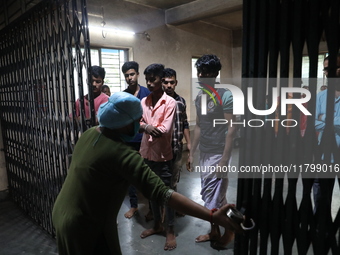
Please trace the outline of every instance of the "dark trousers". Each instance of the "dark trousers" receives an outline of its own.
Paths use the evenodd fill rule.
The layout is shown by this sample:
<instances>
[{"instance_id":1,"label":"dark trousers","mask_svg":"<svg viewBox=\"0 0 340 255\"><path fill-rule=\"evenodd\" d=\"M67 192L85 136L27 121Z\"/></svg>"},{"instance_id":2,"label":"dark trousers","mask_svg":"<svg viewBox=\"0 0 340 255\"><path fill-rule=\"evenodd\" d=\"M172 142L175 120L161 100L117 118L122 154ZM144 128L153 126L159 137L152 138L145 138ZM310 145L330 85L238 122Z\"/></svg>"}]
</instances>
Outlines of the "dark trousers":
<instances>
[{"instance_id":1,"label":"dark trousers","mask_svg":"<svg viewBox=\"0 0 340 255\"><path fill-rule=\"evenodd\" d=\"M131 208L137 208L138 206L137 190L136 189L133 185L130 185L128 191L129 196L130 200L130 204Z\"/></svg>"},{"instance_id":2,"label":"dark trousers","mask_svg":"<svg viewBox=\"0 0 340 255\"><path fill-rule=\"evenodd\" d=\"M145 159L145 162L151 169L154 172L159 176L166 186L170 186L171 185L172 177L172 160L163 162L156 162ZM150 201L151 207L153 214L155 223L161 221L161 217L162 217L160 209L161 205L155 201ZM168 226L173 226L174 224L175 215L175 211L171 208L167 206L165 206L165 212Z\"/></svg>"},{"instance_id":3,"label":"dark trousers","mask_svg":"<svg viewBox=\"0 0 340 255\"><path fill-rule=\"evenodd\" d=\"M129 196L130 200L130 207L133 208L137 208L138 206L137 190L136 189L133 185L130 185L128 191ZM139 151L140 149L140 143L134 142L130 142L132 143L128 143L134 150Z\"/></svg>"}]
</instances>

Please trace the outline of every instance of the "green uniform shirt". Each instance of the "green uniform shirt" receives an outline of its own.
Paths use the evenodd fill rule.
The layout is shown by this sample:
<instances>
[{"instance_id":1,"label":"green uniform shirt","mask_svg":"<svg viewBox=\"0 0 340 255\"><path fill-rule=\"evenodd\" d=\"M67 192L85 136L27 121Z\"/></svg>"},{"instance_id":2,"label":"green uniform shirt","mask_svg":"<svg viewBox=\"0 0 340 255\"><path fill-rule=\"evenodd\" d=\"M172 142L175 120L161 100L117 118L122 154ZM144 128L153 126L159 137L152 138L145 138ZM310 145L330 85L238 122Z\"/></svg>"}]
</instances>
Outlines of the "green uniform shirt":
<instances>
[{"instance_id":1,"label":"green uniform shirt","mask_svg":"<svg viewBox=\"0 0 340 255\"><path fill-rule=\"evenodd\" d=\"M52 216L53 223L56 229L59 254L64 255L80 255L93 254L93 250L99 240L105 239L110 248L111 254L121 254L116 223L116 218L127 191L128 186L132 184L148 198L160 202L165 201L169 196L169 188L165 186L159 177L154 174L144 162L140 154L121 142L110 139L97 131L95 127L86 131L80 138L76 144L68 174L54 205Z\"/></svg>"}]
</instances>

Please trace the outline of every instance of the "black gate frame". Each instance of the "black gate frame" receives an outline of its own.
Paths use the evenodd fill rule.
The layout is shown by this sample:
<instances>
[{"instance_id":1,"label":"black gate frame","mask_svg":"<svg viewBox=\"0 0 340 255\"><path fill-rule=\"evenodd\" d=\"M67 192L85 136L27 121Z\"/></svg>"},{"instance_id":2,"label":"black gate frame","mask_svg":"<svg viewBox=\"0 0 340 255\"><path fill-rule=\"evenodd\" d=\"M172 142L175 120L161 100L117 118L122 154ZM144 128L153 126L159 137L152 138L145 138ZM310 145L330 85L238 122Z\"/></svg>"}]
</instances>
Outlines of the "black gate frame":
<instances>
[{"instance_id":1,"label":"black gate frame","mask_svg":"<svg viewBox=\"0 0 340 255\"><path fill-rule=\"evenodd\" d=\"M69 159L79 135L89 127L95 124L91 79L83 80L83 73L90 78L90 47L86 0L47 0L41 2L15 21L0 31L0 116L9 186L10 196L26 213L51 234L54 235L51 217L52 208L56 197L66 176ZM84 108L83 91L83 86L88 86L91 115L90 123L86 123ZM78 86L81 116L78 122L75 117L75 86ZM77 76L78 84L75 83Z\"/></svg>"},{"instance_id":2,"label":"black gate frame","mask_svg":"<svg viewBox=\"0 0 340 255\"><path fill-rule=\"evenodd\" d=\"M293 87L301 87L301 72L303 49L306 45L310 57L309 86L312 96L308 104L308 109L313 115L307 117L307 127L305 135L301 138L299 126L290 129L288 134L281 125L276 136L273 127L269 124L259 128L246 127L241 130L242 137L239 166L245 166L266 164L277 165L285 165L292 164L297 166L306 163L320 163L320 156L322 151L325 163L331 163L331 152L335 153L335 163L338 164L340 154L336 146L329 146L335 144L333 122L333 118L334 106L334 84L329 80L326 127L319 147L314 126L316 93L317 66L320 41L322 37L326 38L330 58L329 63L329 78L335 77L336 67L336 59L338 54L340 30L339 19L339 11L340 1L334 0L243 0L243 30L242 89L247 101L247 87L253 87L253 100L255 109L265 109L266 94L268 88L268 105L272 105L272 96L271 89L276 86L277 74L279 69L280 78L288 78L291 55L293 64ZM237 207L244 212L248 220L252 217L256 223L256 228L244 235L238 235L235 242L235 254L283 254L292 254L295 248L299 254L306 254L311 251L315 254L340 254L340 239L339 235L340 221L340 208L333 221L331 214L331 205L325 198L315 214L313 210L311 195L314 179L302 176L303 194L301 204L297 205L296 192L299 175L292 173L286 176L288 181L288 191L285 201L283 196L284 188L284 174L268 174L261 178L250 178L239 175L237 198ZM338 177L330 179L319 179L323 190L331 196ZM265 116L254 116L249 110L244 117L246 121L250 119L263 119ZM294 119L299 119L300 110L295 107L292 114ZM281 79L280 86L285 87L289 86L286 80ZM276 118L272 115L268 118Z\"/></svg>"}]
</instances>

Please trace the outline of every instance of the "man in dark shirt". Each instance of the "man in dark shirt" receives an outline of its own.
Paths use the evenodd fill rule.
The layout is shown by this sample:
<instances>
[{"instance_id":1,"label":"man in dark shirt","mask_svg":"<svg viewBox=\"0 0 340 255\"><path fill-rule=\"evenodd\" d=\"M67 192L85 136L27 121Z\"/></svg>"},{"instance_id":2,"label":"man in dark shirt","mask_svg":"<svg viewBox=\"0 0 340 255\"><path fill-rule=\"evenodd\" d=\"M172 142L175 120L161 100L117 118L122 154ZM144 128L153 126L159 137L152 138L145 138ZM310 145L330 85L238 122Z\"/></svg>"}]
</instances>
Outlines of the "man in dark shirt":
<instances>
[{"instance_id":1,"label":"man in dark shirt","mask_svg":"<svg viewBox=\"0 0 340 255\"><path fill-rule=\"evenodd\" d=\"M190 142L190 137L189 124L187 120L186 106L186 102L184 98L180 96L175 92L175 88L178 83L176 77L177 76L176 71L170 68L166 68L164 71L164 78L162 82L163 84L163 89L169 96L173 97L176 101L176 110L174 123L175 123L173 135L172 148L173 146L173 163L172 182L171 187L177 192L177 184L179 180L180 176L180 172L182 168L183 136L185 139L187 144L187 148L190 152L191 143ZM189 156L187 160L189 162Z\"/></svg>"},{"instance_id":2,"label":"man in dark shirt","mask_svg":"<svg viewBox=\"0 0 340 255\"><path fill-rule=\"evenodd\" d=\"M140 100L150 94L150 92L147 88L142 86L138 84L139 72L139 64L134 61L129 61L124 63L122 67L122 71L128 86L124 91L133 95ZM138 210L138 203L137 192L135 187L131 185L129 188L130 206L131 206L130 210L125 213L124 216L129 219L133 217ZM143 133L138 133L134 139L128 143L137 151L139 151Z\"/></svg>"}]
</instances>

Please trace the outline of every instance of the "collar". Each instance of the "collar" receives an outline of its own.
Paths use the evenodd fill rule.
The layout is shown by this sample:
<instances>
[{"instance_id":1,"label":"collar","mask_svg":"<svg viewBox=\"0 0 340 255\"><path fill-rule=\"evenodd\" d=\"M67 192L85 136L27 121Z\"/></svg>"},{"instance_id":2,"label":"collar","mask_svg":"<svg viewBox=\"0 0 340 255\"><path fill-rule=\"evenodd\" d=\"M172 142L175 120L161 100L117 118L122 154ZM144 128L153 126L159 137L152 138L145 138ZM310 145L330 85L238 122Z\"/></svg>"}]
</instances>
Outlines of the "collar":
<instances>
[{"instance_id":1,"label":"collar","mask_svg":"<svg viewBox=\"0 0 340 255\"><path fill-rule=\"evenodd\" d=\"M173 98L177 101L180 97L174 90L174 94Z\"/></svg>"},{"instance_id":2,"label":"collar","mask_svg":"<svg viewBox=\"0 0 340 255\"><path fill-rule=\"evenodd\" d=\"M155 106L156 109L156 106L161 105L165 103L166 103L166 99L167 95L164 91L161 97L157 102ZM147 106L152 106L152 93L150 93L146 98L145 102Z\"/></svg>"}]
</instances>

